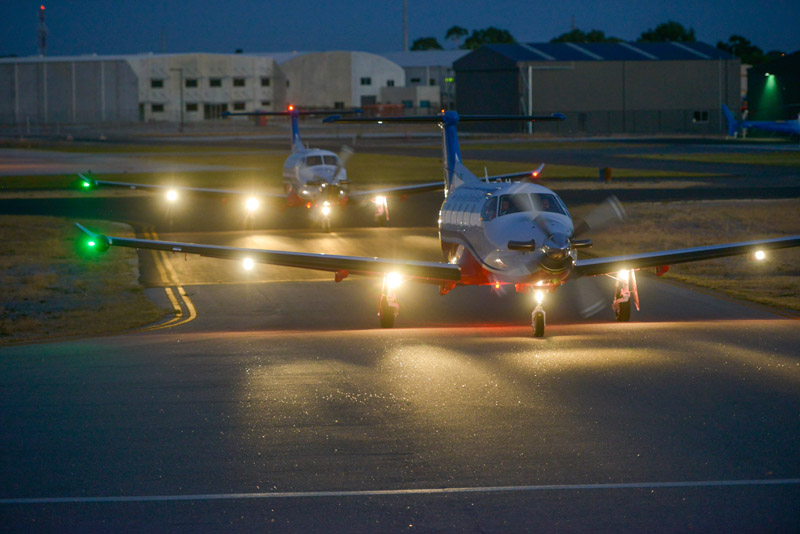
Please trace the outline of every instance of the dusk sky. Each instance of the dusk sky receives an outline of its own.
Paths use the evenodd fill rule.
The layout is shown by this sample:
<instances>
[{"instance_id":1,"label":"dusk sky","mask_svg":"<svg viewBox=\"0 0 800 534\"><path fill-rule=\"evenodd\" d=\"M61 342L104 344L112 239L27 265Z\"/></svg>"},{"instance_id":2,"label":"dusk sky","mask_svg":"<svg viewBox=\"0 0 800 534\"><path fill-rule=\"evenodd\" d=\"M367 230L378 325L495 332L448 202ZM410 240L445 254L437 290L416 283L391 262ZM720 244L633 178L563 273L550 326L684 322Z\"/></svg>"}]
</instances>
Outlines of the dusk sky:
<instances>
[{"instance_id":1,"label":"dusk sky","mask_svg":"<svg viewBox=\"0 0 800 534\"><path fill-rule=\"evenodd\" d=\"M163 34L166 52L207 52L230 53L241 47L246 53L265 52L343 50L386 52L402 50L402 0L362 2L339 0L318 1L262 2L251 0L138 1L126 0L58 1L45 2L48 30L48 56L87 54L122 54L161 52ZM479 1L475 0L409 0L409 42L419 37L435 36L446 49L456 45L444 41L444 33L455 24L471 30L493 26L508 30L520 42L543 42L570 30L573 19L576 27L584 30L597 29L626 40L634 40L644 31L670 19L695 29L697 39L713 44L739 33L764 50L797 51L800 47L800 1L697 0L641 1L634 0L537 2L512 0ZM0 7L0 55L36 55L39 2L23 0L5 0Z\"/></svg>"}]
</instances>

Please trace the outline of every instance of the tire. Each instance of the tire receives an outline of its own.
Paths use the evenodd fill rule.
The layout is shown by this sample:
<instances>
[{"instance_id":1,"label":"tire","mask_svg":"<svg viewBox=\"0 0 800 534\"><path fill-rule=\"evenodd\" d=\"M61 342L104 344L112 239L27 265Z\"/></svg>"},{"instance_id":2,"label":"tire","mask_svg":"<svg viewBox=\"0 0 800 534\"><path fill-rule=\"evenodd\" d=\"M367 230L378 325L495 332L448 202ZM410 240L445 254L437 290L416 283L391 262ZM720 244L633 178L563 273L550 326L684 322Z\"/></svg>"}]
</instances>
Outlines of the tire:
<instances>
[{"instance_id":1,"label":"tire","mask_svg":"<svg viewBox=\"0 0 800 534\"><path fill-rule=\"evenodd\" d=\"M616 321L621 322L628 322L630 319L631 307L631 303L629 299L627 302L619 302L619 309L616 313Z\"/></svg>"},{"instance_id":2,"label":"tire","mask_svg":"<svg viewBox=\"0 0 800 534\"><path fill-rule=\"evenodd\" d=\"M383 328L392 328L394 324L395 316L395 311L393 307L389 305L388 301L385 297L381 297L379 309L379 314L380 326Z\"/></svg>"},{"instance_id":3,"label":"tire","mask_svg":"<svg viewBox=\"0 0 800 534\"><path fill-rule=\"evenodd\" d=\"M543 315L539 313L534 315L533 322L533 337L543 337L545 329L545 320Z\"/></svg>"}]
</instances>

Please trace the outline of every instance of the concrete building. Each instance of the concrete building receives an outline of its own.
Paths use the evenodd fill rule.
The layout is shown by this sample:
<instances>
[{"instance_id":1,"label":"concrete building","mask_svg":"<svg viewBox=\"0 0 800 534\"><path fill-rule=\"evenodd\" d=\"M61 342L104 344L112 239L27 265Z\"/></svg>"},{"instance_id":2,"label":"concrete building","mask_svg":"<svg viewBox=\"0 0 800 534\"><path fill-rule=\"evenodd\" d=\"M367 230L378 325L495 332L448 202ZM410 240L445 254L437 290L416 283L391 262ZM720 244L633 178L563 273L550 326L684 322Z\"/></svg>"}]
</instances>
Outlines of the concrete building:
<instances>
[{"instance_id":1,"label":"concrete building","mask_svg":"<svg viewBox=\"0 0 800 534\"><path fill-rule=\"evenodd\" d=\"M437 105L431 107L436 108L455 109L456 95L455 72L453 68L453 63L470 52L469 50L433 50L429 51L419 51L388 53L382 55L402 67L406 74L406 87L436 87L439 93Z\"/></svg>"},{"instance_id":2,"label":"concrete building","mask_svg":"<svg viewBox=\"0 0 800 534\"><path fill-rule=\"evenodd\" d=\"M280 67L284 73L288 82L286 97L288 102L300 107L311 108L332 108L339 109L377 105L381 87L405 86L405 73L398 65L379 55L363 52L334 51L336 52L313 52L298 55L281 63Z\"/></svg>"},{"instance_id":3,"label":"concrete building","mask_svg":"<svg viewBox=\"0 0 800 534\"><path fill-rule=\"evenodd\" d=\"M154 121L189 122L217 118L225 111L242 111L282 109L285 101L286 80L273 58L232 54L178 54L160 55L149 54L130 56L41 57L0 59L0 124L22 124L28 122L48 124L63 124Z\"/></svg>"},{"instance_id":4,"label":"concrete building","mask_svg":"<svg viewBox=\"0 0 800 534\"><path fill-rule=\"evenodd\" d=\"M701 43L601 43L523 43L485 46L457 60L454 65L458 94L458 111L465 114L509 114L562 112L567 120L560 123L538 123L534 130L564 134L671 133L711 134L725 131L720 105L726 104L733 109L738 106L740 97L740 60L707 44ZM520 126L512 123L482 123L475 126L486 131L520 131Z\"/></svg>"}]
</instances>

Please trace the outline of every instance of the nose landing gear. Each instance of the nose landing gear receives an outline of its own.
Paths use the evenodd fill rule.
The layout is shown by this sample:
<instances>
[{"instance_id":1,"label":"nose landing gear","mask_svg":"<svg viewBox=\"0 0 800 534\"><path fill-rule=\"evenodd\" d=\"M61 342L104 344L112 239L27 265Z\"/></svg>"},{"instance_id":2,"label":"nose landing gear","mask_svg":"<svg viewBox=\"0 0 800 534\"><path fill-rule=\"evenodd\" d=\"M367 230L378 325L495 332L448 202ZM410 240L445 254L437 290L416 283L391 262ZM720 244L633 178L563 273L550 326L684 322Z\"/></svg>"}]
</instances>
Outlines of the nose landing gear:
<instances>
[{"instance_id":1,"label":"nose landing gear","mask_svg":"<svg viewBox=\"0 0 800 534\"><path fill-rule=\"evenodd\" d=\"M382 328L393 328L395 319L399 312L399 304L397 300L396 288L402 283L402 279L398 273L390 273L384 276L378 310L379 321Z\"/></svg>"},{"instance_id":2,"label":"nose landing gear","mask_svg":"<svg viewBox=\"0 0 800 534\"><path fill-rule=\"evenodd\" d=\"M546 321L546 313L542 305L544 297L544 293L541 289L537 289L534 294L537 305L536 306L532 313L532 321L533 337L542 337L544 336Z\"/></svg>"}]
</instances>

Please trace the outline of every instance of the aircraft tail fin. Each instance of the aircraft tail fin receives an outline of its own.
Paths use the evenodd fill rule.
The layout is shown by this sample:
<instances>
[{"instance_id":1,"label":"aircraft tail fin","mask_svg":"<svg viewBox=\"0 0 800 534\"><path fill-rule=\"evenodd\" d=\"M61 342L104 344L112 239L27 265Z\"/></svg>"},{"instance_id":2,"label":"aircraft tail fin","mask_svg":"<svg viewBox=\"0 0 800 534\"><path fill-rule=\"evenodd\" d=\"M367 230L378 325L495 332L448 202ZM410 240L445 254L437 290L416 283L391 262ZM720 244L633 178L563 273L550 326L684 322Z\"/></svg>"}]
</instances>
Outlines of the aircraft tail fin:
<instances>
[{"instance_id":1,"label":"aircraft tail fin","mask_svg":"<svg viewBox=\"0 0 800 534\"><path fill-rule=\"evenodd\" d=\"M722 111L726 119L727 123L727 131L729 137L735 137L740 127L739 122L736 120L731 111L727 106L723 104L722 107Z\"/></svg>"}]
</instances>

